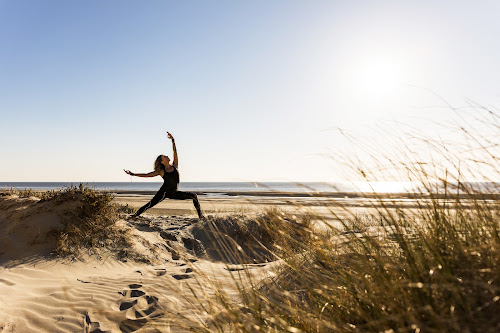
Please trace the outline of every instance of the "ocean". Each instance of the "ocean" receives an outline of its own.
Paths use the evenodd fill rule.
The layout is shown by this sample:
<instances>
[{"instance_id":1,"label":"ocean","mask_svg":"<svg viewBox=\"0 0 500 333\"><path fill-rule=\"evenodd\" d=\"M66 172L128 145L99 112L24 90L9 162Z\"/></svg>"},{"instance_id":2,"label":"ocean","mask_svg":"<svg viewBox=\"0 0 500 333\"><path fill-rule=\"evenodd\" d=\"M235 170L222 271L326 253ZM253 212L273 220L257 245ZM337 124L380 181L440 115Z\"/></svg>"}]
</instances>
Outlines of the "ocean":
<instances>
[{"instance_id":1,"label":"ocean","mask_svg":"<svg viewBox=\"0 0 500 333\"><path fill-rule=\"evenodd\" d=\"M219 195L241 192L279 192L300 193L327 192L331 193L342 192L354 193L365 192L390 193L420 192L418 183L402 182L357 182L353 183L299 182L181 182L179 186L179 190L184 191L203 192L208 194ZM81 183L97 190L117 191L123 193L146 192L155 192L161 187L162 182L139 182L81 182ZM20 190L28 189L37 190L52 190L81 184L78 182L0 182L0 189L8 189L12 188ZM500 193L500 183L489 182L477 183L466 183L467 186L471 186L477 190L489 193Z\"/></svg>"},{"instance_id":2,"label":"ocean","mask_svg":"<svg viewBox=\"0 0 500 333\"><path fill-rule=\"evenodd\" d=\"M274 192L349 192L355 191L354 187L339 183L333 183L307 182L303 183L283 182L181 182L179 185L179 190L184 191L213 192L263 192L267 191ZM122 191L130 192L139 191L157 191L163 183L161 182L80 182L97 190ZM0 182L0 189L10 189L11 187L15 189L52 190L81 184L78 182Z\"/></svg>"}]
</instances>

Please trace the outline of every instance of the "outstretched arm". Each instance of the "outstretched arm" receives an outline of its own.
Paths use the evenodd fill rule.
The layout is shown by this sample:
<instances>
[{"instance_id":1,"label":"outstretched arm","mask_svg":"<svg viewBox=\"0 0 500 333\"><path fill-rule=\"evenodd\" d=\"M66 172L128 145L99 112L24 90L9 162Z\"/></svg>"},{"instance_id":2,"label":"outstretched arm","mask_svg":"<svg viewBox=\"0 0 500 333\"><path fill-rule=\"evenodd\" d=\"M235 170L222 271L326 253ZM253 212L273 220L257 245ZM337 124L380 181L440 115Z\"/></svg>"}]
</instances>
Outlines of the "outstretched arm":
<instances>
[{"instance_id":1,"label":"outstretched arm","mask_svg":"<svg viewBox=\"0 0 500 333\"><path fill-rule=\"evenodd\" d=\"M126 173L132 176L143 177L154 177L159 175L158 172L154 171L144 174L146 173L134 173L128 170L124 170Z\"/></svg>"},{"instance_id":2,"label":"outstretched arm","mask_svg":"<svg viewBox=\"0 0 500 333\"><path fill-rule=\"evenodd\" d=\"M178 157L176 147L175 140L172 135L168 132L167 131L168 137L172 140L173 152L173 163L172 163L175 168L178 168Z\"/></svg>"}]
</instances>

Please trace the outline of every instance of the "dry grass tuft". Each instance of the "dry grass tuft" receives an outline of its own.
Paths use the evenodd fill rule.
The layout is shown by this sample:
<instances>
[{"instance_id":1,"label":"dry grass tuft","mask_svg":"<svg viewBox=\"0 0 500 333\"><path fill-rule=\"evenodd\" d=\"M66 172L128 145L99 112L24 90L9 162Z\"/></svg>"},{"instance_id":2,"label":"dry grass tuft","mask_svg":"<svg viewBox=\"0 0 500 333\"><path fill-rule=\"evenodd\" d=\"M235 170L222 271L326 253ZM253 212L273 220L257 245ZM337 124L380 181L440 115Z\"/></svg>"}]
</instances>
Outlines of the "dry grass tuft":
<instances>
[{"instance_id":1,"label":"dry grass tuft","mask_svg":"<svg viewBox=\"0 0 500 333\"><path fill-rule=\"evenodd\" d=\"M112 203L113 195L107 192L97 191L81 184L78 186L74 186L59 190L50 191L42 193L40 202L52 202L55 204L60 204L64 202L78 202L77 206L73 209L67 210L63 218L64 229L55 229L50 232L56 237L56 246L54 250L55 254L61 256L78 256L84 250L96 254L98 249L104 249L110 251L120 258L125 257L128 253L124 250L132 246L129 231L117 225L119 214L123 209L118 205Z\"/></svg>"},{"instance_id":2,"label":"dry grass tuft","mask_svg":"<svg viewBox=\"0 0 500 333\"><path fill-rule=\"evenodd\" d=\"M0 190L0 196L16 195L20 198L39 197L41 192L35 191L29 188L23 189L15 189L15 188L11 186L10 188L5 187L4 189Z\"/></svg>"},{"instance_id":3,"label":"dry grass tuft","mask_svg":"<svg viewBox=\"0 0 500 333\"><path fill-rule=\"evenodd\" d=\"M236 214L225 216L211 216L192 229L193 235L202 242L210 258L234 264L260 262L264 262L276 259L276 255L287 249L287 251L303 249L309 238L311 222L307 217L299 221L294 217L289 217L279 210L272 208L264 211L256 216L241 214Z\"/></svg>"},{"instance_id":4,"label":"dry grass tuft","mask_svg":"<svg viewBox=\"0 0 500 333\"><path fill-rule=\"evenodd\" d=\"M500 327L499 310L500 244L498 238L498 213L494 213L495 225L479 211L463 216L439 214L439 218L420 221L419 225L400 224L398 220L412 217L399 215L392 220L387 221L386 228L375 236L368 233L348 233L338 230L339 235L328 242L313 242L311 250L298 255L291 253L282 257L285 263L274 277L245 292L242 298L251 314L250 318L253 325L284 331L291 327L308 332L327 332L333 330L356 332L385 331L389 330L434 332L441 331L468 331L495 332Z\"/></svg>"},{"instance_id":5,"label":"dry grass tuft","mask_svg":"<svg viewBox=\"0 0 500 333\"><path fill-rule=\"evenodd\" d=\"M499 180L500 175L499 116L489 111L485 117L480 119L480 131L471 130L471 121L458 124L464 139L454 147L449 142L421 138L418 152L429 151L429 156L414 153L416 145L410 145L401 138L393 141L400 144L394 155L387 155L366 143L361 143L362 148L369 153L370 164L345 155L341 156L367 182L389 178L418 183L418 193L408 193L413 199L411 209L371 192L365 199L370 214L361 215L347 206L330 211L339 225L333 225L325 221L323 231L307 228L305 233L297 232L301 228L290 230L285 217L278 213L270 213L264 234L260 227L253 231L251 222L247 229L242 227L248 223L245 216L222 223L235 242L250 247L246 242L267 243L264 260L279 259L280 266L264 280L250 280L251 275L233 276L240 292L237 300L219 289L208 308L212 318L208 331L235 332L500 332L500 202L481 184L465 182L466 176L482 177L487 181ZM224 237L213 237L222 252L221 259L230 262L248 253L228 244ZM221 226L213 226L215 221L208 221L207 229L214 234ZM411 135L411 141L419 136Z\"/></svg>"}]
</instances>

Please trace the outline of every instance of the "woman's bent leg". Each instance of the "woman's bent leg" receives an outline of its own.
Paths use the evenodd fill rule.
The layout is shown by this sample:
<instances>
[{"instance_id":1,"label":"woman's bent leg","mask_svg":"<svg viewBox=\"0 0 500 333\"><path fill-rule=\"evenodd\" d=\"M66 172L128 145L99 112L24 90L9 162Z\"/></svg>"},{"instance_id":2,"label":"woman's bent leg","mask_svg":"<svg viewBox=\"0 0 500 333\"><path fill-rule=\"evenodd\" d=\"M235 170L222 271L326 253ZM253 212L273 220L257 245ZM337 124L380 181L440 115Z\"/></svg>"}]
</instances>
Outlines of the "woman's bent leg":
<instances>
[{"instance_id":1,"label":"woman's bent leg","mask_svg":"<svg viewBox=\"0 0 500 333\"><path fill-rule=\"evenodd\" d=\"M204 216L201 209L197 195L195 193L189 192L176 191L166 197L177 200L181 200L192 199L195 207L197 211L199 218L203 218Z\"/></svg>"},{"instance_id":2,"label":"woman's bent leg","mask_svg":"<svg viewBox=\"0 0 500 333\"><path fill-rule=\"evenodd\" d=\"M134 217L136 217L140 215L146 210L154 206L163 200L166 196L166 192L161 188L160 189L150 201L139 209L133 216Z\"/></svg>"}]
</instances>

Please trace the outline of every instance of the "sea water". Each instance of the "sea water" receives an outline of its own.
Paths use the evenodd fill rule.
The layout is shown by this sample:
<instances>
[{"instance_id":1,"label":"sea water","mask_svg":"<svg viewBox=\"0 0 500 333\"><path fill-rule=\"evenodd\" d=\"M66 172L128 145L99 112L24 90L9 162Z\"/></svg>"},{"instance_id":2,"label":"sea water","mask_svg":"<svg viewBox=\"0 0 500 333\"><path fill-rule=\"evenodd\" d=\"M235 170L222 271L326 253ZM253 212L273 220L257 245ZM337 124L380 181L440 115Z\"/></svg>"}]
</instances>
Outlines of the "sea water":
<instances>
[{"instance_id":1,"label":"sea water","mask_svg":"<svg viewBox=\"0 0 500 333\"><path fill-rule=\"evenodd\" d=\"M390 193L426 192L418 183L404 182L364 182L342 183L338 182L334 183L320 182L181 182L179 186L179 190L184 191L191 191L209 193L256 192L289 192L293 193L316 192L328 192L332 193L341 192L367 192ZM71 186L77 186L81 183L97 190L102 190L126 192L132 193L136 191L157 191L163 183L157 182L133 181L135 182L0 182L0 189L8 189L13 188L19 190L29 189L36 190L52 190L59 189ZM500 193L500 183L496 182L485 182L481 183L464 183L464 185L479 191L490 193Z\"/></svg>"},{"instance_id":2,"label":"sea water","mask_svg":"<svg viewBox=\"0 0 500 333\"><path fill-rule=\"evenodd\" d=\"M264 192L268 191L275 192L351 192L356 189L346 184L336 183L304 182L305 183L281 182L181 182L179 185L179 190L184 191L213 192ZM137 182L0 182L0 189L8 189L12 188L20 190L28 189L39 190L52 190L72 186L77 186L81 183L97 190L124 191L155 191L159 189L163 183L161 182L142 182Z\"/></svg>"}]
</instances>

